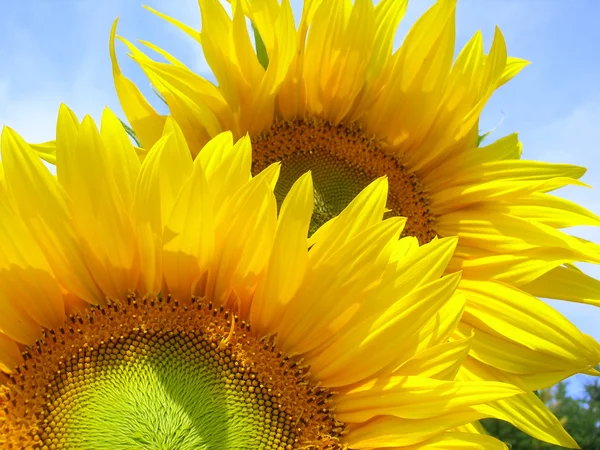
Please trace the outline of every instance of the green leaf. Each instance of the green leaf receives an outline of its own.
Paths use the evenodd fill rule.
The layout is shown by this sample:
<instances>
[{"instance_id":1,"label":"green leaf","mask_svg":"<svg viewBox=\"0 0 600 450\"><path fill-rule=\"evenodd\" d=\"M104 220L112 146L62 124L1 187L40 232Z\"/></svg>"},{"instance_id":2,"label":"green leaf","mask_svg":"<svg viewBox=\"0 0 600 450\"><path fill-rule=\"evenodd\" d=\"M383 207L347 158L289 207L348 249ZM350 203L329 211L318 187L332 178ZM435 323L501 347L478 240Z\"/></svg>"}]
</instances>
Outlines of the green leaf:
<instances>
[{"instance_id":1,"label":"green leaf","mask_svg":"<svg viewBox=\"0 0 600 450\"><path fill-rule=\"evenodd\" d=\"M489 131L483 134L478 136L477 146L479 147L483 141L484 141L486 137L490 135L490 133L494 130L490 131Z\"/></svg>"},{"instance_id":2,"label":"green leaf","mask_svg":"<svg viewBox=\"0 0 600 450\"><path fill-rule=\"evenodd\" d=\"M153 91L157 96L164 104L168 106L168 104L164 97L162 96L160 92L157 91L153 85L151 85L151 87Z\"/></svg>"},{"instance_id":3,"label":"green leaf","mask_svg":"<svg viewBox=\"0 0 600 450\"><path fill-rule=\"evenodd\" d=\"M123 127L127 133L134 141L138 147L142 147L141 143L139 139L132 128L127 125L126 123L119 119Z\"/></svg>"},{"instance_id":4,"label":"green leaf","mask_svg":"<svg viewBox=\"0 0 600 450\"><path fill-rule=\"evenodd\" d=\"M252 26L254 34L256 49L257 55L259 62L266 71L269 61L265 45L259 32L256 26L252 22Z\"/></svg>"},{"instance_id":5,"label":"green leaf","mask_svg":"<svg viewBox=\"0 0 600 450\"><path fill-rule=\"evenodd\" d=\"M483 141L503 123L504 119L504 113L501 118L497 124L492 129L487 132L483 134L478 136L477 146L479 147Z\"/></svg>"}]
</instances>

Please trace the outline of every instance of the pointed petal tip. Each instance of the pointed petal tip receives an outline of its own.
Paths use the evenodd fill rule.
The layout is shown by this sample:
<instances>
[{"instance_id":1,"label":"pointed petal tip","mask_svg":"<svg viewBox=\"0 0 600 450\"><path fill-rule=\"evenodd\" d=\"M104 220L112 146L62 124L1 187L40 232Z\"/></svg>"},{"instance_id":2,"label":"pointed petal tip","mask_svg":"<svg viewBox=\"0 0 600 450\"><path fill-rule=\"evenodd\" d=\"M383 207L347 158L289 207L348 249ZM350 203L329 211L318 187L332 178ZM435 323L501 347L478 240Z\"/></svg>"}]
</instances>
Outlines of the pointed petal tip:
<instances>
[{"instance_id":1,"label":"pointed petal tip","mask_svg":"<svg viewBox=\"0 0 600 450\"><path fill-rule=\"evenodd\" d=\"M233 144L233 133L229 129L218 134L217 136L228 136L232 144ZM250 136L247 134L241 138L240 137L240 141L245 142L246 140L250 140Z\"/></svg>"},{"instance_id":2,"label":"pointed petal tip","mask_svg":"<svg viewBox=\"0 0 600 450\"><path fill-rule=\"evenodd\" d=\"M370 188L376 191L380 189L385 189L387 192L389 181L387 175L385 175L375 179L367 187L363 189L363 191Z\"/></svg>"},{"instance_id":3,"label":"pointed petal tip","mask_svg":"<svg viewBox=\"0 0 600 450\"><path fill-rule=\"evenodd\" d=\"M442 237L441 239L438 240L447 242L447 245L451 246L454 250L455 249L457 245L459 240L458 236L450 236L446 237Z\"/></svg>"},{"instance_id":4,"label":"pointed petal tip","mask_svg":"<svg viewBox=\"0 0 600 450\"><path fill-rule=\"evenodd\" d=\"M117 17L114 21L111 28L109 39L109 53L111 61L113 76L120 75L121 72L116 54L115 41L118 22L119 18Z\"/></svg>"},{"instance_id":5,"label":"pointed petal tip","mask_svg":"<svg viewBox=\"0 0 600 450\"><path fill-rule=\"evenodd\" d=\"M311 188L313 183L312 178L312 172L313 171L309 170L308 171L301 175L296 182L300 185L301 184L310 184Z\"/></svg>"},{"instance_id":6,"label":"pointed petal tip","mask_svg":"<svg viewBox=\"0 0 600 450\"><path fill-rule=\"evenodd\" d=\"M83 118L82 122L81 123L82 130L86 131L89 130L97 130L96 124L92 116L88 114L86 114Z\"/></svg>"},{"instance_id":7,"label":"pointed petal tip","mask_svg":"<svg viewBox=\"0 0 600 450\"><path fill-rule=\"evenodd\" d=\"M7 145L20 144L24 144L25 142L18 132L8 125L4 125L2 131L2 137L1 135L3 149Z\"/></svg>"},{"instance_id":8,"label":"pointed petal tip","mask_svg":"<svg viewBox=\"0 0 600 450\"><path fill-rule=\"evenodd\" d=\"M447 278L455 288L455 290L458 286L462 278L462 271L457 271L443 276L443 278Z\"/></svg>"}]
</instances>

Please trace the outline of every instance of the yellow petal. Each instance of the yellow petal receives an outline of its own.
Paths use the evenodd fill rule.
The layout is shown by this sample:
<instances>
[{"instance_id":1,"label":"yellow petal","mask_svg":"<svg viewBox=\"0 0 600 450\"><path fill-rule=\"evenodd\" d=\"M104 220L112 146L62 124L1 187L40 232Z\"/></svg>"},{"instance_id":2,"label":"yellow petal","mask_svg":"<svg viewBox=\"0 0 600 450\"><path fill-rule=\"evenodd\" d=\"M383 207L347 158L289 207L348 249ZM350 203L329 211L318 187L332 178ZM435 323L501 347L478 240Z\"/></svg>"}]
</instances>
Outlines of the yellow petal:
<instances>
[{"instance_id":1,"label":"yellow petal","mask_svg":"<svg viewBox=\"0 0 600 450\"><path fill-rule=\"evenodd\" d=\"M511 57L507 57L507 63L501 76L498 83L498 87L499 87L511 80L515 76L525 67L530 64L530 62L519 58Z\"/></svg>"},{"instance_id":2,"label":"yellow petal","mask_svg":"<svg viewBox=\"0 0 600 450\"><path fill-rule=\"evenodd\" d=\"M180 61L172 55L163 49L150 42L138 39L137 42L149 48L162 56L170 63L174 66L180 68L187 69L187 66Z\"/></svg>"},{"instance_id":3,"label":"yellow petal","mask_svg":"<svg viewBox=\"0 0 600 450\"><path fill-rule=\"evenodd\" d=\"M202 46L206 59L214 74L223 96L234 111L239 109L244 101L250 86L257 86L265 71L258 61L248 35L245 19L240 8L234 9L234 16L233 21L217 0L200 0L200 4L202 19Z\"/></svg>"},{"instance_id":4,"label":"yellow petal","mask_svg":"<svg viewBox=\"0 0 600 450\"><path fill-rule=\"evenodd\" d=\"M310 25L308 36L306 41L303 77L306 83L307 105L310 112L317 114L323 113L323 99L318 95L324 90L324 82L330 74L332 64L335 60L335 52L342 41L342 35L347 17L348 3L341 0L322 2L316 9Z\"/></svg>"},{"instance_id":5,"label":"yellow petal","mask_svg":"<svg viewBox=\"0 0 600 450\"><path fill-rule=\"evenodd\" d=\"M147 101L137 87L127 78L122 73L118 64L114 44L118 19L112 25L109 45L114 83L120 103L127 118L136 134L145 148L149 148L160 138L164 124L164 117L158 114Z\"/></svg>"},{"instance_id":6,"label":"yellow petal","mask_svg":"<svg viewBox=\"0 0 600 450\"><path fill-rule=\"evenodd\" d=\"M114 299L123 299L137 287L139 271L139 258L136 238L133 227L112 173L107 153L92 118L86 115L79 129L76 143L72 145L71 136L66 136L67 142L62 143L63 135L60 129L57 138L59 144L57 158L57 170L60 182L71 199L71 213L83 253L96 281L106 295Z\"/></svg>"},{"instance_id":7,"label":"yellow petal","mask_svg":"<svg viewBox=\"0 0 600 450\"><path fill-rule=\"evenodd\" d=\"M423 442L452 427L472 422L489 416L473 409L466 408L465 410L426 419L402 419L391 416L381 416L359 426L351 428L344 440L351 449L365 449L402 447Z\"/></svg>"},{"instance_id":8,"label":"yellow petal","mask_svg":"<svg viewBox=\"0 0 600 450\"><path fill-rule=\"evenodd\" d=\"M222 125L234 127L234 123L229 116L228 107L217 88L206 80L190 71L189 69L152 61L125 39L121 39L129 48L132 52L132 57L141 67L152 83L164 98L168 105L172 116L177 120L193 150L193 155L197 154L200 149L211 137L222 131Z\"/></svg>"},{"instance_id":9,"label":"yellow petal","mask_svg":"<svg viewBox=\"0 0 600 450\"><path fill-rule=\"evenodd\" d=\"M395 291L395 296L400 296L404 295L410 291L436 280L446 271L446 267L452 256L458 242L456 238L451 237L432 241L416 249L404 258L398 261L397 265L391 276L396 278L398 285L402 283L403 289Z\"/></svg>"},{"instance_id":10,"label":"yellow petal","mask_svg":"<svg viewBox=\"0 0 600 450\"><path fill-rule=\"evenodd\" d=\"M337 123L345 117L363 86L375 36L375 12L371 0L358 0L349 11L346 2L337 0L322 3L315 13L308 35L303 75L306 85L308 107L310 111Z\"/></svg>"},{"instance_id":11,"label":"yellow petal","mask_svg":"<svg viewBox=\"0 0 600 450\"><path fill-rule=\"evenodd\" d=\"M38 323L27 314L25 305L20 304L21 299L16 296L20 292L14 290L15 286L9 282L14 279L13 273L4 272L0 274L0 282L3 284L0 288L0 305L2 314L0 318L0 332L11 339L24 344L33 345L38 338L42 336L42 329Z\"/></svg>"},{"instance_id":12,"label":"yellow petal","mask_svg":"<svg viewBox=\"0 0 600 450\"><path fill-rule=\"evenodd\" d=\"M552 247L565 249L578 256L577 260L592 262L600 262L600 254L593 248L573 237L551 227L501 212L497 212L483 208L472 208L451 213L441 216L437 220L437 230L441 236L458 236L462 245L499 253L507 253L527 251L539 248Z\"/></svg>"},{"instance_id":13,"label":"yellow petal","mask_svg":"<svg viewBox=\"0 0 600 450\"><path fill-rule=\"evenodd\" d=\"M155 295L160 292L162 283L162 237L163 233L161 175L161 160L166 152L163 151L168 142L172 138L172 134L161 137L150 149L142 164L136 184L132 214L134 219L135 229L138 240L140 256L140 281L139 290L142 295ZM165 157L167 161L171 158Z\"/></svg>"},{"instance_id":14,"label":"yellow petal","mask_svg":"<svg viewBox=\"0 0 600 450\"><path fill-rule=\"evenodd\" d=\"M385 271L389 258L387 250L390 242L396 240L404 224L404 219L395 217L376 224L366 229L317 266L310 265L302 285L275 326L282 344L289 352L300 353L312 351L320 355L319 346L329 344L339 336L339 331L353 324L357 317L374 316L399 298L390 292L391 288L373 283ZM368 298L373 301L363 301Z\"/></svg>"},{"instance_id":15,"label":"yellow petal","mask_svg":"<svg viewBox=\"0 0 600 450\"><path fill-rule=\"evenodd\" d=\"M535 161L531 161L516 159L486 162L480 165L469 165L455 177L451 179L456 184L466 185L475 184L485 181L498 181L502 180L509 181L542 181L549 180L553 178L568 178L579 179L585 174L586 169L582 167L566 164L558 164Z\"/></svg>"},{"instance_id":16,"label":"yellow petal","mask_svg":"<svg viewBox=\"0 0 600 450\"><path fill-rule=\"evenodd\" d=\"M262 183L268 190L265 194L265 198L257 208L258 216L254 226L247 238L247 243L241 254L232 282L233 289L238 296L244 300L243 306L244 306L243 314L247 315L249 311L250 302L257 285L258 281L262 276L269 260L277 225L277 203L275 198L272 194L272 189L268 184ZM243 208L236 208L240 210Z\"/></svg>"},{"instance_id":17,"label":"yellow petal","mask_svg":"<svg viewBox=\"0 0 600 450\"><path fill-rule=\"evenodd\" d=\"M374 79L384 68L392 53L392 48L396 30L405 13L408 4L408 0L381 0L375 7L375 18L376 28L374 42L366 75L367 81Z\"/></svg>"},{"instance_id":18,"label":"yellow petal","mask_svg":"<svg viewBox=\"0 0 600 450\"><path fill-rule=\"evenodd\" d=\"M520 286L522 290L538 297L564 300L600 306L600 282L584 273L571 264L565 264L564 266L556 267L527 284Z\"/></svg>"},{"instance_id":19,"label":"yellow petal","mask_svg":"<svg viewBox=\"0 0 600 450\"><path fill-rule=\"evenodd\" d=\"M275 329L274 321L279 320L287 304L299 288L304 278L308 261L308 254L307 235L313 209L313 187L310 171L296 181L287 195L282 205L278 220L277 229L266 273L258 285L253 299L250 320L257 331Z\"/></svg>"},{"instance_id":20,"label":"yellow petal","mask_svg":"<svg viewBox=\"0 0 600 450\"><path fill-rule=\"evenodd\" d=\"M544 383L554 384L582 370L582 365L571 364L563 359L555 356L545 354L528 348L520 344L477 328L471 346L470 356L481 362L510 373L523 375L534 374L543 375ZM471 326L465 324L460 327L471 332ZM532 389L538 389L544 386L539 386ZM557 371L557 367L563 370Z\"/></svg>"},{"instance_id":21,"label":"yellow petal","mask_svg":"<svg viewBox=\"0 0 600 450\"><path fill-rule=\"evenodd\" d=\"M74 112L64 104L60 104L56 130L56 175L58 180L62 185L67 180L69 173L65 173L63 167L65 163L61 164L61 159L68 158L77 144L80 123Z\"/></svg>"},{"instance_id":22,"label":"yellow petal","mask_svg":"<svg viewBox=\"0 0 600 450\"><path fill-rule=\"evenodd\" d=\"M326 228L317 230L311 239L312 248L309 257L312 265L316 265L330 254L334 252L361 231L380 221L383 216L387 199L388 182L386 177L381 177L370 184L335 218L330 222Z\"/></svg>"},{"instance_id":23,"label":"yellow petal","mask_svg":"<svg viewBox=\"0 0 600 450\"><path fill-rule=\"evenodd\" d=\"M394 369L406 361L406 355L414 355L427 349L446 342L459 323L462 317L465 305L465 297L457 291L446 304L433 314L417 334L406 340L404 346L407 350L403 358L396 358L390 366Z\"/></svg>"},{"instance_id":24,"label":"yellow petal","mask_svg":"<svg viewBox=\"0 0 600 450\"><path fill-rule=\"evenodd\" d=\"M272 48L267 47L269 58L269 63L265 72L257 87L252 90L250 99L243 105L244 109L241 111L240 120L241 129L253 133L258 133L270 126L274 116L276 95L288 72L291 64L296 54L296 32L292 10L288 0L283 0L276 20L268 24L268 29L274 29L275 34ZM265 40L265 46L269 45ZM253 5L259 2L252 2Z\"/></svg>"},{"instance_id":25,"label":"yellow petal","mask_svg":"<svg viewBox=\"0 0 600 450\"><path fill-rule=\"evenodd\" d=\"M161 215L163 225L171 213L171 210L180 191L185 182L192 173L193 169L193 163L191 154L182 131L177 122L173 118L168 117L165 123L163 135L171 136L160 150L160 163L159 168Z\"/></svg>"},{"instance_id":26,"label":"yellow petal","mask_svg":"<svg viewBox=\"0 0 600 450\"><path fill-rule=\"evenodd\" d=\"M278 162L273 163L254 177L258 181L259 180L265 183L271 191L274 191L276 184L280 174L281 168L281 164L282 163Z\"/></svg>"},{"instance_id":27,"label":"yellow petal","mask_svg":"<svg viewBox=\"0 0 600 450\"><path fill-rule=\"evenodd\" d=\"M140 161L130 140L121 123L115 114L106 107L102 114L101 130L100 134L107 159L109 173L113 174L113 178L124 206L128 212L131 208L133 201L136 180L140 170Z\"/></svg>"},{"instance_id":28,"label":"yellow petal","mask_svg":"<svg viewBox=\"0 0 600 450\"><path fill-rule=\"evenodd\" d=\"M494 180L486 182L482 181L476 184L455 186L437 191L430 196L430 208L440 215L471 207L480 203L485 202L484 208L489 211L511 214L527 219L540 217L540 223L545 223L552 226L557 220L545 220L547 216L555 216L553 208L549 211L539 208L536 216L535 203L548 204L552 197L539 193L570 185L581 185L581 183L569 178L555 178L547 181L523 181L519 182ZM577 214L569 211L568 220ZM543 199L537 201L533 199L536 194ZM582 224L589 224L589 218ZM525 204L519 209L519 204ZM557 201L555 208L559 207ZM576 216L581 222L582 218ZM568 224L557 228L562 228ZM528 204L532 204L531 208ZM563 222L559 220L559 224Z\"/></svg>"},{"instance_id":29,"label":"yellow petal","mask_svg":"<svg viewBox=\"0 0 600 450\"><path fill-rule=\"evenodd\" d=\"M310 360L312 374L321 380L324 386L339 386L357 382L375 373L396 358L400 358L404 350L403 343L419 330L437 309L446 303L452 295L460 279L460 274L452 274L417 289L401 299L377 317L368 316L362 320L358 320L353 326L338 335L319 355Z\"/></svg>"},{"instance_id":30,"label":"yellow petal","mask_svg":"<svg viewBox=\"0 0 600 450\"><path fill-rule=\"evenodd\" d=\"M276 228L276 201L271 188L265 181L264 177L257 176L251 180L241 189L236 197L231 199L225 209L227 211L235 211L236 215L220 221L217 225L217 242L227 242L227 245L217 249L206 294L211 295L216 304L225 304L234 291L240 301L245 314L249 311L249 295L256 287L257 277L264 267L268 260Z\"/></svg>"},{"instance_id":31,"label":"yellow petal","mask_svg":"<svg viewBox=\"0 0 600 450\"><path fill-rule=\"evenodd\" d=\"M403 447L403 450L508 450L508 446L499 440L493 437L479 434L465 433L459 432L455 433L451 432L447 432L415 446Z\"/></svg>"},{"instance_id":32,"label":"yellow petal","mask_svg":"<svg viewBox=\"0 0 600 450\"><path fill-rule=\"evenodd\" d=\"M0 332L0 371L6 373L10 373L23 362L21 352L16 343L6 335Z\"/></svg>"},{"instance_id":33,"label":"yellow petal","mask_svg":"<svg viewBox=\"0 0 600 450\"><path fill-rule=\"evenodd\" d=\"M60 326L64 319L64 308L62 291L43 253L22 221L5 204L4 199L0 199L0 237L2 244L0 251L0 294L2 298L0 314L5 325L0 324L3 332L23 343L21 334L17 335L12 328L19 326L20 321L23 325L23 333L31 334L33 330L39 330L38 323L48 328Z\"/></svg>"},{"instance_id":34,"label":"yellow petal","mask_svg":"<svg viewBox=\"0 0 600 450\"><path fill-rule=\"evenodd\" d=\"M486 403L524 393L521 389L506 383L487 381L476 382L444 381L415 376L393 376L388 378L375 379L355 387L334 398L337 419L346 422L365 422L379 415L392 415L400 418L411 419L424 419L456 411L460 411L467 407Z\"/></svg>"},{"instance_id":35,"label":"yellow petal","mask_svg":"<svg viewBox=\"0 0 600 450\"><path fill-rule=\"evenodd\" d=\"M223 207L251 178L251 171L252 151L249 137L241 138L234 146L231 132L223 132L215 137L204 146L198 156L206 175L214 202L215 216L219 214Z\"/></svg>"},{"instance_id":36,"label":"yellow petal","mask_svg":"<svg viewBox=\"0 0 600 450\"><path fill-rule=\"evenodd\" d=\"M40 158L51 164L56 164L56 141L50 141L40 144L30 144L33 149L38 154Z\"/></svg>"},{"instance_id":37,"label":"yellow petal","mask_svg":"<svg viewBox=\"0 0 600 450\"><path fill-rule=\"evenodd\" d=\"M439 1L416 22L409 32L402 46L392 58L393 69L386 75L386 79L378 82L385 86L369 113L367 120L368 127L376 133L388 137L389 141L397 145L402 144L408 147L415 146L423 139L425 131L429 129L439 105L439 98L451 67L454 54L455 28L455 0ZM407 152L406 157L412 158L418 152Z\"/></svg>"},{"instance_id":38,"label":"yellow petal","mask_svg":"<svg viewBox=\"0 0 600 450\"><path fill-rule=\"evenodd\" d=\"M458 426L451 429L453 431L457 431L465 433L470 433L486 435L488 434L487 432L481 423L482 422L474 422L472 423Z\"/></svg>"},{"instance_id":39,"label":"yellow petal","mask_svg":"<svg viewBox=\"0 0 600 450\"><path fill-rule=\"evenodd\" d=\"M542 301L508 285L484 281L462 280L460 288L467 298L467 305L463 319L466 323L496 335L505 336L511 340L538 352L563 359L570 364L591 367L597 364L596 353L592 346L587 344L586 340L578 329L558 312Z\"/></svg>"},{"instance_id":40,"label":"yellow petal","mask_svg":"<svg viewBox=\"0 0 600 450\"><path fill-rule=\"evenodd\" d=\"M205 175L199 160L195 161L193 173L187 180L177 198L166 221L163 239L163 272L168 289L177 299L188 300L194 294L193 290L200 277L207 271L214 252L214 226L212 204Z\"/></svg>"},{"instance_id":41,"label":"yellow petal","mask_svg":"<svg viewBox=\"0 0 600 450\"><path fill-rule=\"evenodd\" d=\"M505 40L499 28L496 26L493 43L489 54L485 59L484 70L479 73L479 79L477 85L479 89L479 96L478 100L468 112L464 119L461 127L455 137L458 140L466 136L477 125L480 114L487 101L498 86L499 80L503 73L506 66L507 58L507 52Z\"/></svg>"},{"instance_id":42,"label":"yellow petal","mask_svg":"<svg viewBox=\"0 0 600 450\"><path fill-rule=\"evenodd\" d=\"M456 1L452 0L439 1L415 23L409 32L398 54L395 64L402 76L398 81L403 91L407 91L413 87L413 83L424 91L435 90L434 86L443 84L445 77L449 71L452 63L454 44L454 22ZM415 55L423 55L416 58Z\"/></svg>"},{"instance_id":43,"label":"yellow petal","mask_svg":"<svg viewBox=\"0 0 600 450\"><path fill-rule=\"evenodd\" d=\"M472 406L474 409L486 415L507 421L531 436L550 443L570 448L579 448L576 443L564 429L560 423L537 396L532 391L528 393L483 405ZM468 358L457 376L461 379L472 381L498 379L499 371L492 373L486 371L485 367Z\"/></svg>"},{"instance_id":44,"label":"yellow petal","mask_svg":"<svg viewBox=\"0 0 600 450\"><path fill-rule=\"evenodd\" d=\"M280 13L283 7L277 0L253 1L244 1L237 2L238 6L241 6L245 15L249 17L257 28L266 47L268 55L272 56L275 51L277 44L276 28L275 24Z\"/></svg>"},{"instance_id":45,"label":"yellow petal","mask_svg":"<svg viewBox=\"0 0 600 450\"><path fill-rule=\"evenodd\" d=\"M419 248L419 243L417 238L413 236L407 236L397 241L393 247L392 252L390 258L390 262L398 261L413 252Z\"/></svg>"},{"instance_id":46,"label":"yellow petal","mask_svg":"<svg viewBox=\"0 0 600 450\"><path fill-rule=\"evenodd\" d=\"M458 184L462 184L462 181L457 181L462 177L446 177L449 170L455 173L461 173L470 169L470 168L495 161L500 161L520 159L522 152L522 145L519 141L517 133L513 133L498 140L484 147L476 147L468 149L446 159L443 165L430 168L427 172L422 174L422 181L432 192L436 192L446 187ZM480 170L480 176L485 176L485 170Z\"/></svg>"},{"instance_id":47,"label":"yellow petal","mask_svg":"<svg viewBox=\"0 0 600 450\"><path fill-rule=\"evenodd\" d=\"M439 279L443 272L445 263L451 256L456 240L449 238L434 241L414 251L400 262L395 269L387 268L379 284L374 285L367 280L376 279L383 268L369 259L357 260L357 267L369 267L358 272L366 278L357 277L338 271L344 290L340 290L332 281L330 273L332 269L325 266L320 285L311 280L310 284L315 289L314 293L309 290L299 302L310 311L314 308L324 308L317 316L317 321L308 322L312 325L298 334L303 337L304 347L318 336L328 342L332 341L344 326L360 318L371 316L375 317L412 291L431 282ZM406 362L406 358L426 349L446 341L460 319L464 305L464 299L459 296L454 297L428 318L418 332L410 336L406 336L402 346L404 352L397 352L388 360L389 372ZM357 242L349 241L348 246L352 249L359 249L363 241L372 250L378 251L378 240L365 234L356 237ZM348 253L337 252L341 261L352 260ZM313 306L314 298L322 299L317 306ZM368 302L357 302L357 300L369 298ZM315 326L316 322L322 324L322 330ZM330 292L327 298L323 296L323 292ZM348 281L356 278L356 285ZM384 264L388 261L384 258Z\"/></svg>"},{"instance_id":48,"label":"yellow petal","mask_svg":"<svg viewBox=\"0 0 600 450\"><path fill-rule=\"evenodd\" d=\"M172 24L178 28L183 31L197 41L200 45L202 44L201 37L199 32L181 22L154 9L146 5L143 6L143 7Z\"/></svg>"},{"instance_id":49,"label":"yellow petal","mask_svg":"<svg viewBox=\"0 0 600 450\"><path fill-rule=\"evenodd\" d=\"M449 381L453 380L471 347L472 336L464 339L448 342L435 346L429 348L415 355L399 368L394 371L394 375L403 376L419 376Z\"/></svg>"},{"instance_id":50,"label":"yellow petal","mask_svg":"<svg viewBox=\"0 0 600 450\"><path fill-rule=\"evenodd\" d=\"M141 260L141 282L140 291L144 294L155 295L161 290L163 264L162 260L163 236L163 229L183 185L191 174L194 167L190 153L180 128L172 118L168 118L165 124L164 135L150 150L144 160L137 181L132 215L135 220L136 233L138 237Z\"/></svg>"},{"instance_id":51,"label":"yellow petal","mask_svg":"<svg viewBox=\"0 0 600 450\"><path fill-rule=\"evenodd\" d=\"M545 248L538 248L503 254L462 245L458 245L454 257L447 267L450 272L462 270L465 279L483 279L491 281L497 281L518 286L534 280L555 267L572 260L577 260L579 255L570 248L564 248L560 249L555 247Z\"/></svg>"},{"instance_id":52,"label":"yellow petal","mask_svg":"<svg viewBox=\"0 0 600 450\"><path fill-rule=\"evenodd\" d=\"M81 252L79 240L73 228L70 206L62 188L30 147L12 130L5 128L2 134L2 158L9 195L19 214L44 254L57 280L63 287L92 304L104 302L104 296L99 290L88 269Z\"/></svg>"},{"instance_id":53,"label":"yellow petal","mask_svg":"<svg viewBox=\"0 0 600 450\"><path fill-rule=\"evenodd\" d=\"M546 194L540 193L535 193L523 198L517 199L509 204L504 205L498 204L496 205L498 209L510 214L529 220L533 220L539 223L555 228L565 228L575 226L600 226L600 217L583 207L573 202Z\"/></svg>"}]
</instances>

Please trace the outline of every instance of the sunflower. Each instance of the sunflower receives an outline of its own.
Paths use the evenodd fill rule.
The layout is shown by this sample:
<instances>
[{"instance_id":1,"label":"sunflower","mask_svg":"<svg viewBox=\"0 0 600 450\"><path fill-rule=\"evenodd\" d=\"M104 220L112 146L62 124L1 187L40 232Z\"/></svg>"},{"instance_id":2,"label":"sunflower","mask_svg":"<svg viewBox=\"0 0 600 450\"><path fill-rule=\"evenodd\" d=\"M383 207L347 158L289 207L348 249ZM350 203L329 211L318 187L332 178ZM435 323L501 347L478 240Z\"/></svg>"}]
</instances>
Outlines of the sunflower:
<instances>
[{"instance_id":1,"label":"sunflower","mask_svg":"<svg viewBox=\"0 0 600 450\"><path fill-rule=\"evenodd\" d=\"M537 296L600 305L600 283L577 269L573 262L600 263L600 246L559 231L574 225L600 225L600 217L575 204L549 194L565 185L580 185L585 169L576 166L521 160L521 146L515 133L481 148L478 127L479 114L494 91L517 74L528 62L508 56L502 33L497 29L489 54L484 52L481 33L476 33L454 61L455 0L440 0L413 25L401 47L392 53L394 34L408 3L403 0L381 0L375 7L371 0L305 0L297 28L288 0L233 0L230 15L217 0L199 0L203 24L200 32L155 11L199 42L216 79L216 85L198 75L167 52L146 41L141 43L161 55L166 62L155 61L126 40L122 39L178 122L194 156L211 137L230 129L236 138L248 133L253 145L253 173L258 173L276 161L281 161L281 175L274 191L279 205L300 176L310 169L314 184L315 211L310 226L311 233L340 213L364 187L385 174L389 178L388 214L408 218L403 234L425 244L435 237L458 236L459 242L447 269L464 273L458 289L467 298L466 309L456 335L459 339L476 330L467 363L459 373L460 378L508 380L529 391L547 387L575 373L599 374L593 369L600 361L599 345ZM527 396L518 396L489 406L519 428L540 439L566 446L576 445L532 392ZM165 118L156 112L118 66L114 46L116 22L110 39L115 86L124 111L143 148L149 148L158 140ZM249 17L257 37L254 47L247 25Z\"/></svg>"},{"instance_id":2,"label":"sunflower","mask_svg":"<svg viewBox=\"0 0 600 450\"><path fill-rule=\"evenodd\" d=\"M454 380L473 340L472 333L459 340L454 335L466 302L456 291L461 273L444 274L457 238L442 238L421 246L411 237L398 239L406 220L398 217L384 218L388 180L376 178L333 220L307 238L313 207L313 187L310 172L300 177L290 189L278 213L274 193L281 165L274 164L252 177L250 139L246 136L235 143L228 131L207 142L194 161L177 122L168 117L162 135L141 162L118 118L106 109L99 132L90 116L81 122L62 105L57 124L56 176L50 173L32 147L10 128L2 131L2 174L0 186L0 228L3 244L0 253L0 367L6 375L0 390L0 444L2 448L102 449L151 448L203 449L208 448L438 448L445 445L504 449L502 442L463 427L469 422L493 415L473 409L523 392L516 386L495 381Z\"/></svg>"}]
</instances>

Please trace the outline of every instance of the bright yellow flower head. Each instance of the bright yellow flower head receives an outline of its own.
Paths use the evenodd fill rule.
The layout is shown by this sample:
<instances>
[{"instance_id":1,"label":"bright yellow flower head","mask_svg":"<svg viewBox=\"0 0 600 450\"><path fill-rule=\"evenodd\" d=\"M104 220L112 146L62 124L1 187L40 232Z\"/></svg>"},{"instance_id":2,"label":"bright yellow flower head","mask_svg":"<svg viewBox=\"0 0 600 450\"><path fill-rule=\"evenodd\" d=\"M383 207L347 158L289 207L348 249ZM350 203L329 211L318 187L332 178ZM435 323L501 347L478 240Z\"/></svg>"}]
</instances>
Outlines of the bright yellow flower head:
<instances>
[{"instance_id":1,"label":"bright yellow flower head","mask_svg":"<svg viewBox=\"0 0 600 450\"><path fill-rule=\"evenodd\" d=\"M313 209L313 187L310 172L300 177L290 189L278 213L273 190L279 175L278 163L251 177L251 144L247 136L234 143L230 132L221 133L204 145L194 160L177 123L168 117L162 135L141 162L116 116L106 109L99 132L89 116L80 123L70 110L62 106L57 125L56 177L46 168L33 149L8 127L2 131L2 174L0 182L0 367L7 375L0 389L0 446L4 448L104 449L159 448L187 449L428 448L506 448L503 444L465 424L497 413L475 409L522 392L518 387L495 381L454 380L474 338L469 331L463 339L454 334L464 309L465 299L455 291L461 274L443 275L456 245L456 238L439 239L420 247L413 238L398 239L406 219L394 217L383 220L388 186L386 178L375 179L335 219L306 239Z\"/></svg>"},{"instance_id":2,"label":"bright yellow flower head","mask_svg":"<svg viewBox=\"0 0 600 450\"><path fill-rule=\"evenodd\" d=\"M478 116L494 91L518 73L527 63L507 56L503 35L497 30L489 53L484 53L481 33L477 33L454 60L455 0L439 0L411 29L401 47L392 53L394 34L408 2L401 0L382 0L374 6L372 0L306 0L297 27L288 0L234 0L230 16L217 0L199 0L203 22L201 33L159 13L198 41L216 78L217 86L194 73L168 53L146 42L141 43L160 53L168 62L155 62L130 43L122 39L164 100L180 126L194 156L210 138L230 129L237 138L248 133L253 144L253 173L257 173L276 161L282 161L281 175L275 191L279 204L300 176L311 169L314 183L315 207L311 231L340 213L364 187L385 174L389 180L388 208L392 215L408 217L404 234L428 243L434 236L459 236L459 242L447 270L464 272L459 289L468 302L455 338L464 338L475 328L472 349L458 376L462 379L490 379L510 381L528 391L543 388L576 373L596 374L593 368L600 362L600 346L536 296L600 305L600 283L575 268L574 262L600 263L600 246L559 231L574 225L600 225L600 218L579 206L549 194L564 185L577 185L585 170L581 167L521 160L521 145L514 134L484 147L478 147ZM489 406L506 419L537 438L568 446L576 445L532 392ZM120 70L111 45L115 83L125 113L144 147L150 148L159 137L165 118L157 114ZM245 19L249 17L262 38L256 55Z\"/></svg>"}]
</instances>

